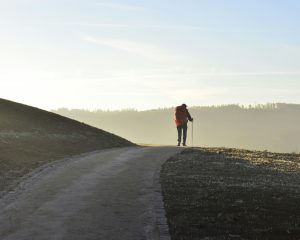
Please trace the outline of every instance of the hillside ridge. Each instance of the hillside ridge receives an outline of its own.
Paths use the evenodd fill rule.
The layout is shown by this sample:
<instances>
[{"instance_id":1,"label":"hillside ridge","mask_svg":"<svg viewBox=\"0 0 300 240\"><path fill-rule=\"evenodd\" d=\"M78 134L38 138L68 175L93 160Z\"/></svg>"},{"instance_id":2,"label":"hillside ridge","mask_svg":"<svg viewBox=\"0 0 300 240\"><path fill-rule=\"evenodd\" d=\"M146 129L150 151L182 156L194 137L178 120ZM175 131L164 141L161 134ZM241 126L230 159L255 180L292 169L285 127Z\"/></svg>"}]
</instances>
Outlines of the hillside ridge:
<instances>
[{"instance_id":1,"label":"hillside ridge","mask_svg":"<svg viewBox=\"0 0 300 240\"><path fill-rule=\"evenodd\" d=\"M132 142L108 132L60 115L23 104L3 99L0 99L0 191L7 190L12 183L29 172L45 164L70 156L89 152L107 148L133 146Z\"/></svg>"}]
</instances>

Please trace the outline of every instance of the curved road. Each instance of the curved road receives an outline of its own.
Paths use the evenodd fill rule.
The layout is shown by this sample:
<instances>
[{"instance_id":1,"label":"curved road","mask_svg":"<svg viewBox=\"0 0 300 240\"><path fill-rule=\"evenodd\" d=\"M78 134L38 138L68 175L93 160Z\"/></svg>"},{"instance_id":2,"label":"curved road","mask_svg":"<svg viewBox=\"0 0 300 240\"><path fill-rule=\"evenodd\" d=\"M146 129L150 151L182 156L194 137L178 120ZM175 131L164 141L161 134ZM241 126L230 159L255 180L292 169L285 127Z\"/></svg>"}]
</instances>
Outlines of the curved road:
<instances>
[{"instance_id":1,"label":"curved road","mask_svg":"<svg viewBox=\"0 0 300 240\"><path fill-rule=\"evenodd\" d=\"M16 192L8 194L0 200L0 240L45 240L50 239L61 240L116 240L169 239L159 184L159 170L164 161L176 153L180 152L180 148L164 147L129 147L99 151L79 156L50 165L37 172L22 183L21 187Z\"/></svg>"}]
</instances>

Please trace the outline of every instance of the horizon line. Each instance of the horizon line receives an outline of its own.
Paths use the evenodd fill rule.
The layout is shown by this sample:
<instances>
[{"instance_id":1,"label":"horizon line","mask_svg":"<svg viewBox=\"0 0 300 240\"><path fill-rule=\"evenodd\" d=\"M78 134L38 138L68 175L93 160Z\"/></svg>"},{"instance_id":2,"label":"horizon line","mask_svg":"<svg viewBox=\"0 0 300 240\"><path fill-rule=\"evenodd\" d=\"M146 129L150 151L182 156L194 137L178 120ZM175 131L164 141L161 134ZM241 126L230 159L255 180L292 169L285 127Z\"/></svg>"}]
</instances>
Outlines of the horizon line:
<instances>
[{"instance_id":1,"label":"horizon line","mask_svg":"<svg viewBox=\"0 0 300 240\"><path fill-rule=\"evenodd\" d=\"M278 107L278 105L299 105L300 107L300 103L286 102L267 102L265 103L253 103L241 104L237 103L219 104L199 105L192 105L188 106L188 109L199 108L206 108L221 107L225 107L236 106L242 108L248 109L255 108L260 108L273 106ZM92 108L75 108L61 107L47 110L52 112L61 110L74 111L76 110L81 111L95 112L99 111L106 112L122 112L126 111L143 112L149 111L164 110L174 109L176 106L180 106L182 104L177 104L179 105L161 107L155 108L144 109L140 109L132 107L117 109L112 109Z\"/></svg>"}]
</instances>

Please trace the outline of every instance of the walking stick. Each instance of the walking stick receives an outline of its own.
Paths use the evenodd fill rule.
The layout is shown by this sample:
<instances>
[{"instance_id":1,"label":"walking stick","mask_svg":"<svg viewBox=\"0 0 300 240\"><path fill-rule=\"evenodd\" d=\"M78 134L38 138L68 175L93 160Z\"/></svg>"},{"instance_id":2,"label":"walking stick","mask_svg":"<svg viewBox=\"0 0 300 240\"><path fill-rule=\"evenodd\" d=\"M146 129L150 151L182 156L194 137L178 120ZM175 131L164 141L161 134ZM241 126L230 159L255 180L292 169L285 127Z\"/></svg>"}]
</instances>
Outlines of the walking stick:
<instances>
[{"instance_id":1,"label":"walking stick","mask_svg":"<svg viewBox=\"0 0 300 240\"><path fill-rule=\"evenodd\" d=\"M192 149L194 144L193 143L194 128L193 125L194 127L194 121L192 121Z\"/></svg>"}]
</instances>

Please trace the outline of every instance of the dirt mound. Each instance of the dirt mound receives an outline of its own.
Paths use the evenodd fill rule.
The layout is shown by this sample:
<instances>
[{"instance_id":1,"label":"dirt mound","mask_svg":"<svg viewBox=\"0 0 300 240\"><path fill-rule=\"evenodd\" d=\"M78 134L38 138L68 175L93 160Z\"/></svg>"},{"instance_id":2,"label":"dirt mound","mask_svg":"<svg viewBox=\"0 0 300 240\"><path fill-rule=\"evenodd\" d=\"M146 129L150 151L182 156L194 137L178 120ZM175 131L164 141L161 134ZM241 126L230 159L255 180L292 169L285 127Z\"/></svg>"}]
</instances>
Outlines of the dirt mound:
<instances>
[{"instance_id":1,"label":"dirt mound","mask_svg":"<svg viewBox=\"0 0 300 240\"><path fill-rule=\"evenodd\" d=\"M0 98L0 191L7 190L7 187L19 177L44 164L62 158L73 155L97 150L107 148L127 146L133 145L133 143L115 135L62 116L36 108L6 100Z\"/></svg>"}]
</instances>

